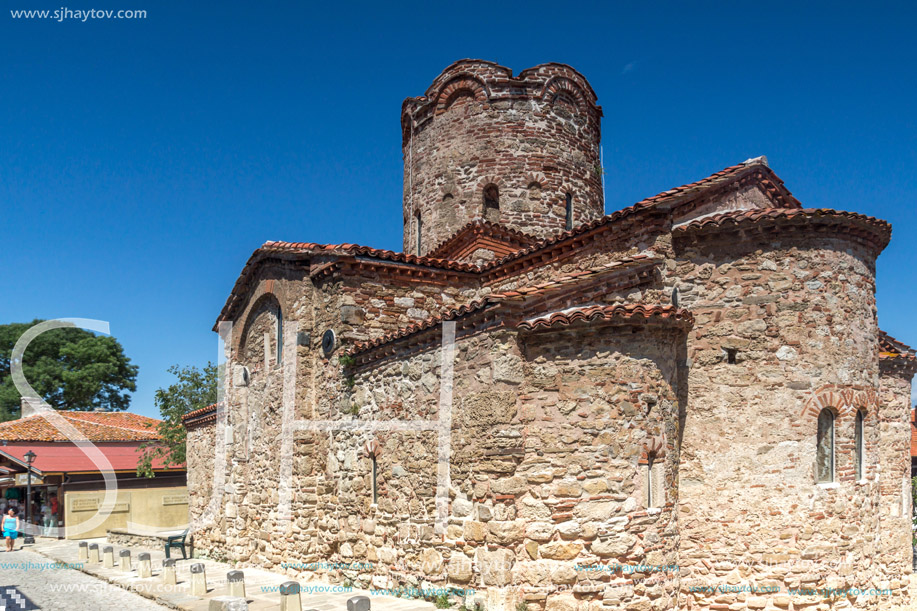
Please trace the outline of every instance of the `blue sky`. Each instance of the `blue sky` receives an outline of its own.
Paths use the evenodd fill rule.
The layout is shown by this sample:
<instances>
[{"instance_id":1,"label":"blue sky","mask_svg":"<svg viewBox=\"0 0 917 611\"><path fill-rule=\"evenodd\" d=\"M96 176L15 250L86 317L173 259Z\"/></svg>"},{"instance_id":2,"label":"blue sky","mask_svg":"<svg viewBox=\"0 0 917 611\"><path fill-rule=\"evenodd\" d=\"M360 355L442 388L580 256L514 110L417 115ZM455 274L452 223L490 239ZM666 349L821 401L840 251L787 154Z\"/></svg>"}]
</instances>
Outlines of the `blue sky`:
<instances>
[{"instance_id":1,"label":"blue sky","mask_svg":"<svg viewBox=\"0 0 917 611\"><path fill-rule=\"evenodd\" d=\"M401 250L401 165L399 111L404 97L420 95L443 68L463 56L493 60L518 71L549 60L571 64L590 80L604 109L603 141L607 181L607 212L761 154L805 206L852 210L890 220L894 228L893 241L878 261L880 326L901 340L917 346L917 331L911 317L917 271L912 250L917 231L917 46L912 42L917 5L903 3L627 3L621 2L263 3L126 0L77 4L3 0L0 29L0 323L57 317L105 319L141 372L132 410L154 416L153 392L172 380L165 369L174 363L201 365L216 356L217 342L211 327L247 257L265 240L348 242ZM8 9L60 9L146 9L146 20L13 20Z\"/></svg>"}]
</instances>

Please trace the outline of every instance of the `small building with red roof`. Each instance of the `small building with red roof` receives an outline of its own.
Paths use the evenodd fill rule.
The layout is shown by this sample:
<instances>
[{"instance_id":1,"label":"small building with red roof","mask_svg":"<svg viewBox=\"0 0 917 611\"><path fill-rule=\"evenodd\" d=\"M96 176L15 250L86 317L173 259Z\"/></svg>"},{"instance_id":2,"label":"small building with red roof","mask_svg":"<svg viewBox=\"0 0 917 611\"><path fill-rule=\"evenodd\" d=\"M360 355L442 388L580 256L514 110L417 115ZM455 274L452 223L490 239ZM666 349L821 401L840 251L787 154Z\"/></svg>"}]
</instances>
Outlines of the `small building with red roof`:
<instances>
[{"instance_id":1,"label":"small building with red roof","mask_svg":"<svg viewBox=\"0 0 917 611\"><path fill-rule=\"evenodd\" d=\"M137 467L142 455L141 446L162 439L157 429L160 420L132 413L116 412L47 411L35 408L24 399L22 417L16 420L0 423L0 506L17 508L22 519L26 519L29 478L27 457L31 455L32 522L43 527L41 534L58 537L85 538L104 536L108 530L151 531L173 530L187 524L187 491L184 465L168 465L157 459L153 463L154 478L137 477ZM114 505L103 520L95 519L104 505L107 479L114 489Z\"/></svg>"}]
</instances>

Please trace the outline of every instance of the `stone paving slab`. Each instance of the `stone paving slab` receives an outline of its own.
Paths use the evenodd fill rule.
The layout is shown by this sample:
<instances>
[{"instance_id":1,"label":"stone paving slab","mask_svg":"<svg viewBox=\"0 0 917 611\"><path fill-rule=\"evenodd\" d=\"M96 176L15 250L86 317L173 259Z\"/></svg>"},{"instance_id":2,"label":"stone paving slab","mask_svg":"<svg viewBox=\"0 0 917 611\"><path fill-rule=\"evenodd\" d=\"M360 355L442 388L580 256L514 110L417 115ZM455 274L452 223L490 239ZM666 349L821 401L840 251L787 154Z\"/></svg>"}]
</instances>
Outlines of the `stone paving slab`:
<instances>
[{"instance_id":1,"label":"stone paving slab","mask_svg":"<svg viewBox=\"0 0 917 611\"><path fill-rule=\"evenodd\" d=\"M426 601L371 594L367 591L354 588L349 592L319 591L322 587L330 590L339 586L315 580L313 573L305 573L292 577L242 565L232 565L208 559L183 559L173 553L172 557L176 559L176 586L161 584L162 561L166 557L163 549L156 550L113 545L116 568L104 568L102 564L86 562L78 570L129 590L171 608L186 611L207 611L211 598L228 595L227 572L234 569L244 570L246 595L251 611L280 609L280 596L278 591L265 591L261 588L274 588L291 579L298 581L303 587L316 587L317 592L301 592L302 609L316 609L320 611L346 611L346 601L353 596L367 596L371 598L373 611L434 611L435 605ZM61 563L79 564L78 541L37 538L35 545L30 545L29 550ZM196 563L204 563L208 587L206 598L190 595L190 566ZM153 577L142 579L137 576L137 555L143 552L150 553ZM122 549L130 549L132 570L126 573L118 568L119 553ZM105 538L84 540L89 543L98 543L100 550L109 544Z\"/></svg>"}]
</instances>

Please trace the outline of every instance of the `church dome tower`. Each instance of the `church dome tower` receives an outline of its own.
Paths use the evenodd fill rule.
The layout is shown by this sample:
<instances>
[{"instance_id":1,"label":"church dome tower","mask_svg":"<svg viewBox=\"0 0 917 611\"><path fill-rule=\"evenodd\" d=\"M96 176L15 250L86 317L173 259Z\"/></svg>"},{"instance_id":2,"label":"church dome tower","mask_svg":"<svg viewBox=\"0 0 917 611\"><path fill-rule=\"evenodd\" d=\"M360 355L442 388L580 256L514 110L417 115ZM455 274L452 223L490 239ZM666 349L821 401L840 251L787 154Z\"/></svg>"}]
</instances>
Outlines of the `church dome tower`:
<instances>
[{"instance_id":1,"label":"church dome tower","mask_svg":"<svg viewBox=\"0 0 917 611\"><path fill-rule=\"evenodd\" d=\"M472 220L483 219L542 239L604 215L602 172L600 161L600 125L602 113L595 93L584 77L568 65L549 63L525 70L515 77L510 69L484 60L461 60L446 68L433 82L422 97L405 99L402 109L404 172L404 252L426 255Z\"/></svg>"}]
</instances>

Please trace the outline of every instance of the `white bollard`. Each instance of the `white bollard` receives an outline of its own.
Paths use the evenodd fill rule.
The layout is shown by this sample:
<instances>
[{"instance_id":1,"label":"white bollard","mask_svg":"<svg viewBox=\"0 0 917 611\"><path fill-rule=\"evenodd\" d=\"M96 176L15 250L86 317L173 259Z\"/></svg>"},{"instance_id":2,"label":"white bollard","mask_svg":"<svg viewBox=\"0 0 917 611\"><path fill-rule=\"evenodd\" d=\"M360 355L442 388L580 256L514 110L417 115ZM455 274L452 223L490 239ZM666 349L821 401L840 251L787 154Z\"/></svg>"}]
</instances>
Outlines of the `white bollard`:
<instances>
[{"instance_id":1,"label":"white bollard","mask_svg":"<svg viewBox=\"0 0 917 611\"><path fill-rule=\"evenodd\" d=\"M151 559L150 554L145 552L138 555L138 576L141 578L148 578L152 577Z\"/></svg>"},{"instance_id":2,"label":"white bollard","mask_svg":"<svg viewBox=\"0 0 917 611\"><path fill-rule=\"evenodd\" d=\"M244 577L243 571L239 570L232 570L227 573L227 577L229 596L234 597L246 598L245 590Z\"/></svg>"},{"instance_id":3,"label":"white bollard","mask_svg":"<svg viewBox=\"0 0 917 611\"><path fill-rule=\"evenodd\" d=\"M88 561L88 542L79 542L78 549L78 560L82 562Z\"/></svg>"},{"instance_id":4,"label":"white bollard","mask_svg":"<svg viewBox=\"0 0 917 611\"><path fill-rule=\"evenodd\" d=\"M347 600L347 611L370 611L370 599L365 596L354 596Z\"/></svg>"},{"instance_id":5,"label":"white bollard","mask_svg":"<svg viewBox=\"0 0 917 611\"><path fill-rule=\"evenodd\" d=\"M121 571L131 571L131 554L130 550L124 549L119 552L119 567Z\"/></svg>"},{"instance_id":6,"label":"white bollard","mask_svg":"<svg viewBox=\"0 0 917 611\"><path fill-rule=\"evenodd\" d=\"M161 576L162 578L162 583L168 585L175 585L177 582L175 564L176 566L176 560L172 558L163 559L163 567Z\"/></svg>"},{"instance_id":7,"label":"white bollard","mask_svg":"<svg viewBox=\"0 0 917 611\"><path fill-rule=\"evenodd\" d=\"M280 607L281 611L302 611L302 606L300 593L301 589L300 584L295 581L289 581L282 583L279 589L280 593L281 601Z\"/></svg>"},{"instance_id":8,"label":"white bollard","mask_svg":"<svg viewBox=\"0 0 917 611\"><path fill-rule=\"evenodd\" d=\"M204 564L200 563L191 564L191 595L200 597L207 595L207 588L205 570Z\"/></svg>"},{"instance_id":9,"label":"white bollard","mask_svg":"<svg viewBox=\"0 0 917 611\"><path fill-rule=\"evenodd\" d=\"M99 546L97 543L89 544L89 562L96 563L100 563L99 550Z\"/></svg>"},{"instance_id":10,"label":"white bollard","mask_svg":"<svg viewBox=\"0 0 917 611\"><path fill-rule=\"evenodd\" d=\"M103 566L106 568L114 568L114 551L112 546L105 546L102 553L103 561Z\"/></svg>"}]
</instances>

